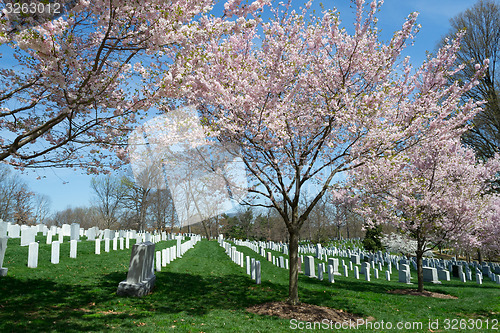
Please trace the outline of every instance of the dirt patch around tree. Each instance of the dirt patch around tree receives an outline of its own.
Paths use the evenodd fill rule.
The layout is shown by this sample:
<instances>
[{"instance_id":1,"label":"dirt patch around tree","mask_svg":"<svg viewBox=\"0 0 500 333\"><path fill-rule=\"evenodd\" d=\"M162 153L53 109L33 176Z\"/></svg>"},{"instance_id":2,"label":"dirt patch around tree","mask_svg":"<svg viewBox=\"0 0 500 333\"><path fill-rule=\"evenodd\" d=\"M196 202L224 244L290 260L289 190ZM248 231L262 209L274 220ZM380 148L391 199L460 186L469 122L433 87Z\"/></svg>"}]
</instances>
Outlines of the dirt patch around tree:
<instances>
[{"instance_id":1,"label":"dirt patch around tree","mask_svg":"<svg viewBox=\"0 0 500 333\"><path fill-rule=\"evenodd\" d=\"M391 290L387 293L394 294L407 295L420 296L437 298L444 299L457 299L459 298L451 295L443 294L435 292L427 291L419 292L415 289L397 289L395 290Z\"/></svg>"},{"instance_id":2,"label":"dirt patch around tree","mask_svg":"<svg viewBox=\"0 0 500 333\"><path fill-rule=\"evenodd\" d=\"M325 319L332 322L343 323L352 323L355 327L357 319L364 319L361 317L344 311L331 308L304 303L300 303L297 305L291 305L285 302L270 302L252 306L246 309L249 312L261 315L277 316L286 319L295 319L299 321L310 322L321 322ZM370 317L363 320L366 321L374 320Z\"/></svg>"}]
</instances>

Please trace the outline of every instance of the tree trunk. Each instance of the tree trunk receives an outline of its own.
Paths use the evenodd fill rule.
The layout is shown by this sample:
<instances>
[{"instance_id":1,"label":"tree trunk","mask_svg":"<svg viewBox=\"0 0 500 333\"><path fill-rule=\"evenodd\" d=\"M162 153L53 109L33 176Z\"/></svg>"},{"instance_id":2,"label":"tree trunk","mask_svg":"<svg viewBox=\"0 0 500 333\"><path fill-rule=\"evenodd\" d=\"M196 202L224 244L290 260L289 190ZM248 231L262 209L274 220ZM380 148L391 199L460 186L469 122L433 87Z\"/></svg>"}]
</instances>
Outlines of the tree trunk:
<instances>
[{"instance_id":1,"label":"tree trunk","mask_svg":"<svg viewBox=\"0 0 500 333\"><path fill-rule=\"evenodd\" d=\"M482 257L482 254L479 248L477 249L478 261L481 266L483 261Z\"/></svg>"},{"instance_id":2,"label":"tree trunk","mask_svg":"<svg viewBox=\"0 0 500 333\"><path fill-rule=\"evenodd\" d=\"M210 235L207 228L206 223L205 221L202 221L202 225L204 229L205 233L206 236L209 241L211 240ZM190 228L190 226L188 227ZM190 229L189 230L190 233Z\"/></svg>"},{"instance_id":3,"label":"tree trunk","mask_svg":"<svg viewBox=\"0 0 500 333\"><path fill-rule=\"evenodd\" d=\"M423 264L422 260L423 256L423 251L419 250L416 251L417 264L417 268L418 286L418 290L419 292L423 292L424 291L423 278Z\"/></svg>"},{"instance_id":4,"label":"tree trunk","mask_svg":"<svg viewBox=\"0 0 500 333\"><path fill-rule=\"evenodd\" d=\"M289 270L289 297L287 301L290 305L295 305L299 303L298 292L298 274L299 270L298 263L298 244L299 234L298 230L289 229L289 236L290 240L289 245L289 257L290 261Z\"/></svg>"}]
</instances>

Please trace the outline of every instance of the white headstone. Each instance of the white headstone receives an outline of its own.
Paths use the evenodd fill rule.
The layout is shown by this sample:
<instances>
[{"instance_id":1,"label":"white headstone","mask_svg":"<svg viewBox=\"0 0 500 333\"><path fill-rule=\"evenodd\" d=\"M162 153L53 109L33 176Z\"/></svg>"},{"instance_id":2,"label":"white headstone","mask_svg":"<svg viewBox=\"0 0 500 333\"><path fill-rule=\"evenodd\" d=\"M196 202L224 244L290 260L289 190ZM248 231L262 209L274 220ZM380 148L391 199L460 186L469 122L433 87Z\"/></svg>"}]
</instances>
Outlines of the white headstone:
<instances>
[{"instance_id":1,"label":"white headstone","mask_svg":"<svg viewBox=\"0 0 500 333\"><path fill-rule=\"evenodd\" d=\"M52 242L52 234L51 230L48 230L46 237L46 244L51 244Z\"/></svg>"},{"instance_id":2,"label":"white headstone","mask_svg":"<svg viewBox=\"0 0 500 333\"><path fill-rule=\"evenodd\" d=\"M54 264L59 264L60 252L60 242L58 241L53 241L51 245L51 263Z\"/></svg>"},{"instance_id":3,"label":"white headstone","mask_svg":"<svg viewBox=\"0 0 500 333\"><path fill-rule=\"evenodd\" d=\"M160 251L156 251L156 256L155 260L156 266L156 271L159 272L161 271L162 264L162 260L161 255L162 257L162 252Z\"/></svg>"},{"instance_id":4,"label":"white headstone","mask_svg":"<svg viewBox=\"0 0 500 333\"><path fill-rule=\"evenodd\" d=\"M62 232L63 236L71 236L71 225L67 224L63 224L61 230L62 228Z\"/></svg>"},{"instance_id":5,"label":"white headstone","mask_svg":"<svg viewBox=\"0 0 500 333\"><path fill-rule=\"evenodd\" d=\"M36 231L32 228L23 228L21 231L21 241L20 245L23 246L27 246L34 242L35 242Z\"/></svg>"},{"instance_id":6,"label":"white headstone","mask_svg":"<svg viewBox=\"0 0 500 333\"><path fill-rule=\"evenodd\" d=\"M249 256L246 256L246 271L247 275L251 275L251 271L250 258Z\"/></svg>"},{"instance_id":7,"label":"white headstone","mask_svg":"<svg viewBox=\"0 0 500 333\"><path fill-rule=\"evenodd\" d=\"M120 250L123 250L124 248L124 239L125 238L121 237L119 239L119 244Z\"/></svg>"},{"instance_id":8,"label":"white headstone","mask_svg":"<svg viewBox=\"0 0 500 333\"><path fill-rule=\"evenodd\" d=\"M20 230L21 230L19 225L15 224L13 225L8 225L7 227L8 237L11 238L20 238Z\"/></svg>"},{"instance_id":9,"label":"white headstone","mask_svg":"<svg viewBox=\"0 0 500 333\"><path fill-rule=\"evenodd\" d=\"M101 240L99 239L95 239L95 254L99 255L100 254L100 250L101 246L100 247Z\"/></svg>"},{"instance_id":10,"label":"white headstone","mask_svg":"<svg viewBox=\"0 0 500 333\"><path fill-rule=\"evenodd\" d=\"M78 240L74 239L70 241L70 258L77 258L77 244Z\"/></svg>"},{"instance_id":11,"label":"white headstone","mask_svg":"<svg viewBox=\"0 0 500 333\"><path fill-rule=\"evenodd\" d=\"M79 240L80 234L80 225L77 223L72 223L70 227L70 240Z\"/></svg>"},{"instance_id":12,"label":"white headstone","mask_svg":"<svg viewBox=\"0 0 500 333\"><path fill-rule=\"evenodd\" d=\"M181 257L181 252L180 254L181 248L181 241L182 239L179 235L177 238L177 250L176 257Z\"/></svg>"},{"instance_id":13,"label":"white headstone","mask_svg":"<svg viewBox=\"0 0 500 333\"><path fill-rule=\"evenodd\" d=\"M104 238L105 244L105 252L109 252L110 250L110 239L108 238Z\"/></svg>"},{"instance_id":14,"label":"white headstone","mask_svg":"<svg viewBox=\"0 0 500 333\"><path fill-rule=\"evenodd\" d=\"M6 250L7 246L8 238L7 236L2 236L4 237L0 237L0 277L2 276L6 276L8 271L8 268L3 267L3 264Z\"/></svg>"},{"instance_id":15,"label":"white headstone","mask_svg":"<svg viewBox=\"0 0 500 333\"><path fill-rule=\"evenodd\" d=\"M118 248L118 238L114 237L116 238L113 238L113 243L112 247L113 245L113 249L115 252Z\"/></svg>"},{"instance_id":16,"label":"white headstone","mask_svg":"<svg viewBox=\"0 0 500 333\"><path fill-rule=\"evenodd\" d=\"M38 255L39 245L37 242L33 242L29 244L28 263L28 267L31 268L36 268L38 264Z\"/></svg>"},{"instance_id":17,"label":"white headstone","mask_svg":"<svg viewBox=\"0 0 500 333\"><path fill-rule=\"evenodd\" d=\"M359 279L359 270L358 266L354 266L354 277L357 279Z\"/></svg>"}]
</instances>

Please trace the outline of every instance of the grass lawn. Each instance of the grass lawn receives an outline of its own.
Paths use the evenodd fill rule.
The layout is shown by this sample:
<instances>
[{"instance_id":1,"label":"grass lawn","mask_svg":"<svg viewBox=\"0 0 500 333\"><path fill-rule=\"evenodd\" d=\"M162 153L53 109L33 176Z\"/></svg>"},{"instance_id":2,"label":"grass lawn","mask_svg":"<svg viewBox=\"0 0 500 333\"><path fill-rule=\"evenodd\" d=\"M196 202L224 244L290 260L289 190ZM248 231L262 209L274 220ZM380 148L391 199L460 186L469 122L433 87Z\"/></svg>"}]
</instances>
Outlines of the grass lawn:
<instances>
[{"instance_id":1,"label":"grass lawn","mask_svg":"<svg viewBox=\"0 0 500 333\"><path fill-rule=\"evenodd\" d=\"M78 243L78 258L69 259L69 242L62 244L60 262L57 266L50 263L50 245L45 245L45 237L38 237L40 248L38 269L27 268L28 247L19 247L20 239L9 239L4 265L9 269L7 277L0 278L0 332L95 331L121 331L236 332L294 332L290 320L256 315L245 311L246 307L265 302L286 300L288 292L288 271L274 266L249 248L237 247L241 251L262 262L262 285L257 285L245 273L246 269L234 264L217 242L204 240L156 274L156 286L153 293L143 298L123 298L116 295L117 284L126 278L130 250L105 252L103 243L100 255L94 255L94 242L82 241ZM370 331L386 332L388 322L395 327L398 322L421 323L423 329L391 330L413 332L429 332L429 320L440 325L431 329L435 332L461 332L460 324L475 328L475 332L500 332L500 285L492 283L487 277L481 287L470 281L464 284L454 279L441 285L426 284L427 290L454 295L459 299L437 299L418 296L387 294L388 290L412 287L396 282L386 282L382 273L380 279L369 282L354 279L351 271L348 278L337 276L335 284L299 275L299 295L302 302L326 306L373 318L372 322L379 330L359 328L356 332ZM175 241L156 243L156 250L175 245ZM352 331L345 329L320 331ZM379 328L383 320L385 329ZM477 329L480 322L484 328ZM398 279L393 272L393 281ZM488 323L490 330L484 329Z\"/></svg>"}]
</instances>

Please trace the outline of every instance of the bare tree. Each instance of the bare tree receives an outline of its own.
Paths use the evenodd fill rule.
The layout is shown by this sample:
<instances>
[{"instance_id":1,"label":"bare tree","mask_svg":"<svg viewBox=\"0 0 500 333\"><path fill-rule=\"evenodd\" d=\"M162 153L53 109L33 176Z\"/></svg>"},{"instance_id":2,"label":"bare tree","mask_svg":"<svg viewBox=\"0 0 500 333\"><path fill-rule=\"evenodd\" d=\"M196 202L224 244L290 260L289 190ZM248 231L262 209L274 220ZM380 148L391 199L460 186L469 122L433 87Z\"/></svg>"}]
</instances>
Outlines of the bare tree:
<instances>
[{"instance_id":1,"label":"bare tree","mask_svg":"<svg viewBox=\"0 0 500 333\"><path fill-rule=\"evenodd\" d=\"M40 194L36 194L33 198L33 221L36 223L45 223L45 222L48 218L50 214L51 198L46 195Z\"/></svg>"},{"instance_id":2,"label":"bare tree","mask_svg":"<svg viewBox=\"0 0 500 333\"><path fill-rule=\"evenodd\" d=\"M64 224L71 224L76 223L80 224L80 228L89 228L95 226L97 226L99 213L92 207L77 207L75 208L69 207L61 211L56 212L47 222L48 225L53 225L60 226Z\"/></svg>"},{"instance_id":3,"label":"bare tree","mask_svg":"<svg viewBox=\"0 0 500 333\"><path fill-rule=\"evenodd\" d=\"M165 229L168 227L172 230L174 226L178 224L178 221L175 210L175 206L171 195L169 189L158 189L152 193L150 197L150 214L153 219L154 226L158 229Z\"/></svg>"},{"instance_id":4,"label":"bare tree","mask_svg":"<svg viewBox=\"0 0 500 333\"><path fill-rule=\"evenodd\" d=\"M95 198L94 205L99 213L99 217L102 222L101 226L108 229L119 227L119 213L126 194L127 189L120 179L108 175L97 178L93 178L91 181L91 187L95 194Z\"/></svg>"}]
</instances>

